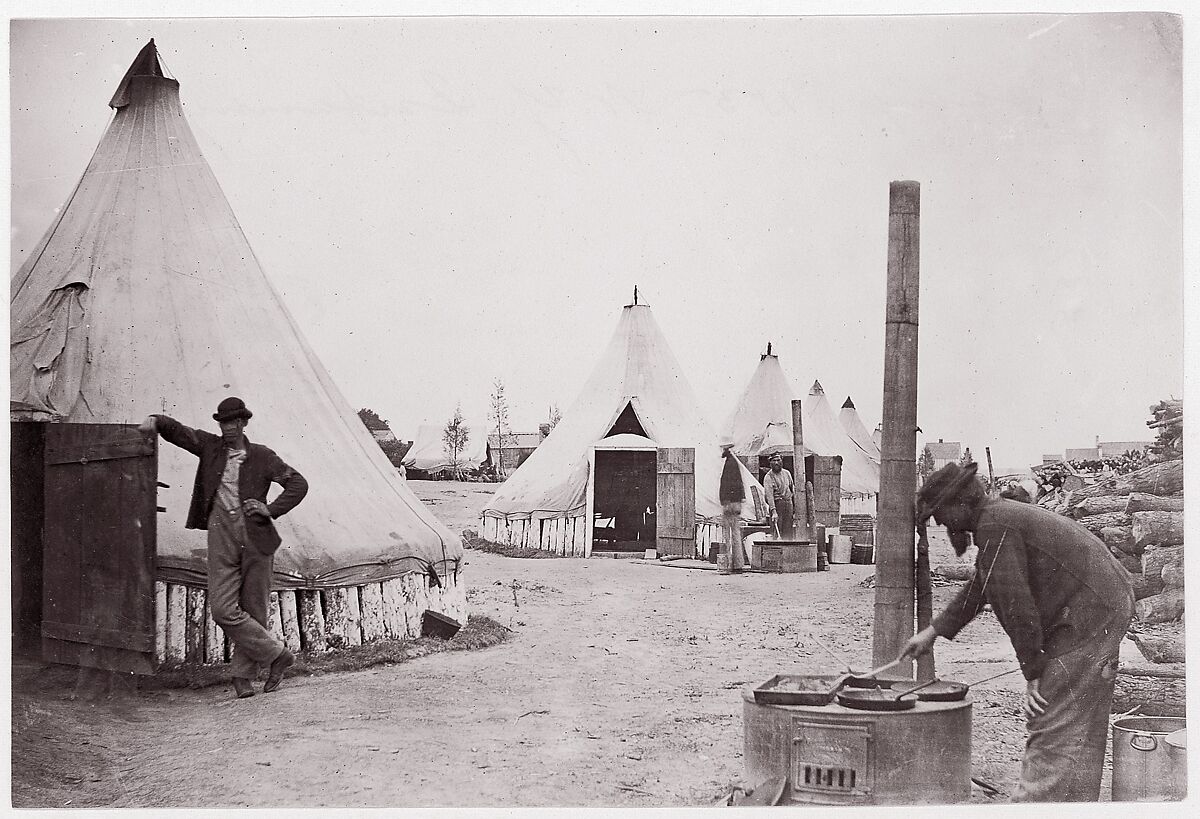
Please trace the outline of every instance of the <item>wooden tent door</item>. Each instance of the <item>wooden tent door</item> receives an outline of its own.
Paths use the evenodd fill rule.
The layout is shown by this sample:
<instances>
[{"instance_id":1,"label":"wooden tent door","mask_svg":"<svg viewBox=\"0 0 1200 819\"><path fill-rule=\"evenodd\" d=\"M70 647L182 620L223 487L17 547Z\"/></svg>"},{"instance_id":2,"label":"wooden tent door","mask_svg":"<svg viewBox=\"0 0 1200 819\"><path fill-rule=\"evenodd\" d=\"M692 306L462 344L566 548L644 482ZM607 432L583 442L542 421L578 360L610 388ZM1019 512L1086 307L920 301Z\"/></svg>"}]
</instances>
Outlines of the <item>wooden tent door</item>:
<instances>
[{"instance_id":1,"label":"wooden tent door","mask_svg":"<svg viewBox=\"0 0 1200 819\"><path fill-rule=\"evenodd\" d=\"M813 474L814 520L816 525L836 528L840 525L841 479L842 456L819 456L813 456Z\"/></svg>"},{"instance_id":2,"label":"wooden tent door","mask_svg":"<svg viewBox=\"0 0 1200 819\"><path fill-rule=\"evenodd\" d=\"M658 448L657 455L656 544L659 555L675 555L689 557L695 555L695 476L694 472L695 452L694 448Z\"/></svg>"},{"instance_id":3,"label":"wooden tent door","mask_svg":"<svg viewBox=\"0 0 1200 819\"><path fill-rule=\"evenodd\" d=\"M150 675L155 670L155 582L157 455L156 440L142 435L135 426L110 424L47 424L45 447L45 498L42 631L42 650L45 661Z\"/></svg>"}]
</instances>

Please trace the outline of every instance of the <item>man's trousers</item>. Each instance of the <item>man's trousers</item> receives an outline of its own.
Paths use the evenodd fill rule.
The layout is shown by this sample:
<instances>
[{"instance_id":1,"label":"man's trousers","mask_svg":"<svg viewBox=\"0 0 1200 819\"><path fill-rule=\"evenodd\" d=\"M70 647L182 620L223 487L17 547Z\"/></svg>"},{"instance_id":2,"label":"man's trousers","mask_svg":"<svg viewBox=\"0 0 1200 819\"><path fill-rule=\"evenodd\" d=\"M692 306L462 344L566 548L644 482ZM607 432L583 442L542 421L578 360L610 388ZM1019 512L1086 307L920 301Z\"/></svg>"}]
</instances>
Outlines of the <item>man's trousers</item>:
<instances>
[{"instance_id":1,"label":"man's trousers","mask_svg":"<svg viewBox=\"0 0 1200 819\"><path fill-rule=\"evenodd\" d=\"M283 652L285 646L267 630L270 588L273 569L273 555L264 554L248 542L242 510L231 513L220 508L215 502L208 521L208 599L213 618L233 643L231 670L233 677L256 679L262 666L269 664Z\"/></svg>"},{"instance_id":2,"label":"man's trousers","mask_svg":"<svg viewBox=\"0 0 1200 819\"><path fill-rule=\"evenodd\" d=\"M1131 612L1126 608L1110 621L1107 632L1078 648L1049 660L1040 678L1040 693L1047 701L1045 712L1028 721L1029 736L1023 761L1021 776L1013 802L1077 802L1098 800L1103 769L1120 644L1128 627Z\"/></svg>"}]
</instances>

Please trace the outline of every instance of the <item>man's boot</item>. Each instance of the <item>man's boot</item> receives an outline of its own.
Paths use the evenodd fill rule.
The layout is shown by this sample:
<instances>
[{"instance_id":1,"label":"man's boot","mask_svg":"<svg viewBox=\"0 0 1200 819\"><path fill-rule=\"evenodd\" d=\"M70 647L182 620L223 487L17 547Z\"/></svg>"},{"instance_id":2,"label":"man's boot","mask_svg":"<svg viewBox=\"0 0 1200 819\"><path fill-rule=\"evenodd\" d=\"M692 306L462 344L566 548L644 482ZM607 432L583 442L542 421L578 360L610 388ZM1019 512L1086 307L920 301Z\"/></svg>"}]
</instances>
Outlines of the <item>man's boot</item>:
<instances>
[{"instance_id":1,"label":"man's boot","mask_svg":"<svg viewBox=\"0 0 1200 819\"><path fill-rule=\"evenodd\" d=\"M232 677L237 698L245 698L253 696L255 692L249 679L240 677Z\"/></svg>"},{"instance_id":2,"label":"man's boot","mask_svg":"<svg viewBox=\"0 0 1200 819\"><path fill-rule=\"evenodd\" d=\"M291 651L285 648L281 654L272 662L269 668L269 674L263 690L265 694L275 691L281 683L286 669L294 664L294 656Z\"/></svg>"}]
</instances>

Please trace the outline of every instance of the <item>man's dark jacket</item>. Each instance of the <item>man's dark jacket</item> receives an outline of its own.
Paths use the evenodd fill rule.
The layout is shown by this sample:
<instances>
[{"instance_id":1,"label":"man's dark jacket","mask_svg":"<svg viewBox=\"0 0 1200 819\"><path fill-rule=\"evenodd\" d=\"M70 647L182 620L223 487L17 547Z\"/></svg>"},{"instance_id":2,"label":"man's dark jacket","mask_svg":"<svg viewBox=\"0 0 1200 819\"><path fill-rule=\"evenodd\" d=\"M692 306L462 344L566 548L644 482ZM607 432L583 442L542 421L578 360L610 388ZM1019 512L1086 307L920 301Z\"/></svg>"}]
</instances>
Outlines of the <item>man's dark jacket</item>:
<instances>
[{"instance_id":1,"label":"man's dark jacket","mask_svg":"<svg viewBox=\"0 0 1200 819\"><path fill-rule=\"evenodd\" d=\"M247 535L252 545L265 554L273 553L282 541L271 520L281 517L297 505L307 493L308 485L304 477L285 463L268 447L252 443L246 438L247 454L239 470L239 500L254 499L265 502L271 482L280 484L284 491L267 507L271 519L256 515L245 515ZM198 456L199 462L185 528L205 530L226 464L226 449L221 436L188 427L165 415L155 415L157 431L163 439Z\"/></svg>"},{"instance_id":2,"label":"man's dark jacket","mask_svg":"<svg viewBox=\"0 0 1200 819\"><path fill-rule=\"evenodd\" d=\"M942 637L953 638L988 602L1010 638L1027 681L1039 678L1049 658L1062 655L1101 636L1108 626L1128 616L1133 600L1128 574L1097 537L1076 522L1037 506L1006 499L988 500L980 511L973 538L978 549L975 574L931 625Z\"/></svg>"}]
</instances>

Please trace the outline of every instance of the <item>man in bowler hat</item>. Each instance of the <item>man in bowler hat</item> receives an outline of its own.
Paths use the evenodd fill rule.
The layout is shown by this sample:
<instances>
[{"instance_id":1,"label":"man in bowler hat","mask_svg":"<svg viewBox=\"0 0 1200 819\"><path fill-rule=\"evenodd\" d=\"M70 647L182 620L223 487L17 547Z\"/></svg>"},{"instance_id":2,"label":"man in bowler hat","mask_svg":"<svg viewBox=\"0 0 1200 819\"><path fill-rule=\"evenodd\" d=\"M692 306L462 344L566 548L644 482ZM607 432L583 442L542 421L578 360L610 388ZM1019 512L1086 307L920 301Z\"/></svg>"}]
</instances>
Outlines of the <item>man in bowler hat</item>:
<instances>
[{"instance_id":1,"label":"man in bowler hat","mask_svg":"<svg viewBox=\"0 0 1200 819\"><path fill-rule=\"evenodd\" d=\"M221 435L193 429L166 415L149 415L140 428L200 457L185 528L207 530L208 600L214 619L234 645L231 663L235 696L242 698L254 695L252 683L264 665L269 669L263 693L275 691L294 660L292 653L266 629L274 554L281 541L272 521L294 508L307 494L308 482L267 447L251 443L243 432L252 414L240 398L229 397L221 401L212 417L220 426ZM272 481L284 489L270 504L265 501Z\"/></svg>"}]
</instances>

